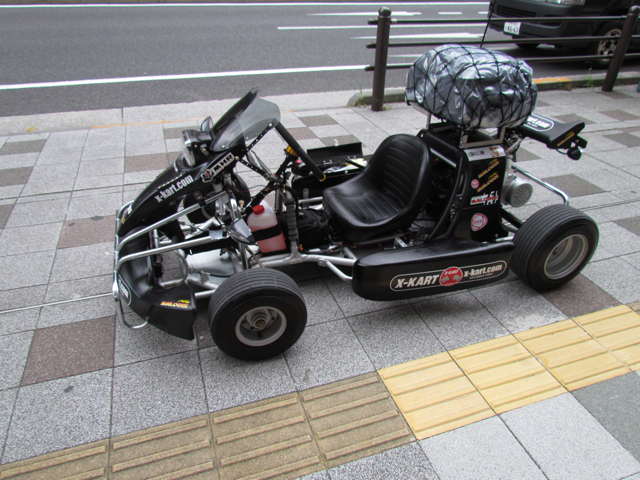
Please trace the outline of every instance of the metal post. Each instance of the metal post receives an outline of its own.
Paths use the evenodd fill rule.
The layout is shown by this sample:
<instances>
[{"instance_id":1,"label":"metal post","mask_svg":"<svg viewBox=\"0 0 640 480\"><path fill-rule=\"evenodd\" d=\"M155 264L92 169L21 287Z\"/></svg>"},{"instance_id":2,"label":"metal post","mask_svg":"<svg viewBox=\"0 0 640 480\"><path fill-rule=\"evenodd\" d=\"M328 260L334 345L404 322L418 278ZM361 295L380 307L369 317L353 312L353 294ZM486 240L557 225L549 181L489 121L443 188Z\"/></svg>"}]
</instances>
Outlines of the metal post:
<instances>
[{"instance_id":1,"label":"metal post","mask_svg":"<svg viewBox=\"0 0 640 480\"><path fill-rule=\"evenodd\" d=\"M640 6L632 6L629 10L619 38L603 85L601 90L605 92L610 92L612 91L629 44L634 31L640 9Z\"/></svg>"},{"instance_id":2,"label":"metal post","mask_svg":"<svg viewBox=\"0 0 640 480\"><path fill-rule=\"evenodd\" d=\"M374 73L371 111L381 111L383 105L388 51L391 16L391 10L387 7L382 7L379 11L375 56Z\"/></svg>"}]
</instances>

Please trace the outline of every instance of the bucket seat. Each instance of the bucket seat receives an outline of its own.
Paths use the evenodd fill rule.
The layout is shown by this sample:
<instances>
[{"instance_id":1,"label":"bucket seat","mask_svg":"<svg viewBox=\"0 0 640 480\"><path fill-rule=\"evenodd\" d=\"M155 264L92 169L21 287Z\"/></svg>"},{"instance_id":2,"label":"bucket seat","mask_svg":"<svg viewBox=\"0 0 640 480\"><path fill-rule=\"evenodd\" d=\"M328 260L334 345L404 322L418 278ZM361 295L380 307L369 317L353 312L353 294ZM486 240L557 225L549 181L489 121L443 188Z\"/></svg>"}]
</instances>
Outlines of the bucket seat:
<instances>
[{"instance_id":1,"label":"bucket seat","mask_svg":"<svg viewBox=\"0 0 640 480\"><path fill-rule=\"evenodd\" d=\"M414 136L399 134L390 137L383 141L371 158L362 174L342 184L326 189L323 194L323 206L333 223L338 226L343 236L354 242L364 242L410 226L426 202L430 192L429 183L431 164L429 148L420 139Z\"/></svg>"}]
</instances>

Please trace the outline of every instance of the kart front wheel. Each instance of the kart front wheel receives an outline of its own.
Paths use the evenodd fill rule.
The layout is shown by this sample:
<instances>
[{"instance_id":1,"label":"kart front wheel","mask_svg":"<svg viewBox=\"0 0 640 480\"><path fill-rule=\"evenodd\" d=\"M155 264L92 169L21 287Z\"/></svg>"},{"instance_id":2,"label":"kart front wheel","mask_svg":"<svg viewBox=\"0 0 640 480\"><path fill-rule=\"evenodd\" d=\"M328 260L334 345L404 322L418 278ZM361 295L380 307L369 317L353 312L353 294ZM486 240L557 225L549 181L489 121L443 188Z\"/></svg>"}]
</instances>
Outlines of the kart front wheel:
<instances>
[{"instance_id":1,"label":"kart front wheel","mask_svg":"<svg viewBox=\"0 0 640 480\"><path fill-rule=\"evenodd\" d=\"M596 223L587 215L567 205L552 205L539 210L525 222L514 238L515 248L511 268L523 281L536 290L547 290L560 287L578 275L590 260L598 244L599 233Z\"/></svg>"},{"instance_id":2,"label":"kart front wheel","mask_svg":"<svg viewBox=\"0 0 640 480\"><path fill-rule=\"evenodd\" d=\"M208 310L210 330L214 341L220 350L233 357L243 360L261 360L275 356L291 347L303 333L307 319L307 312L304 300L298 287L292 279L280 271L260 268L243 271L235 274L223 283L211 297Z\"/></svg>"}]
</instances>

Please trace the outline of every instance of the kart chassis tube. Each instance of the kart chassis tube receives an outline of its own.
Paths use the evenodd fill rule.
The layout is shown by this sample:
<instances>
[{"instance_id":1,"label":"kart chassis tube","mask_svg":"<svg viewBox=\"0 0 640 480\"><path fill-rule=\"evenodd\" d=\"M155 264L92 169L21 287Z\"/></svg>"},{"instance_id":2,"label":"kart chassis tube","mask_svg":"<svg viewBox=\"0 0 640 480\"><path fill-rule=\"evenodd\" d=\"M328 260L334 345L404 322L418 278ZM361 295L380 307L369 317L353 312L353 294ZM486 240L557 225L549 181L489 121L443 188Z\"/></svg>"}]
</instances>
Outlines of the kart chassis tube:
<instances>
[{"instance_id":1,"label":"kart chassis tube","mask_svg":"<svg viewBox=\"0 0 640 480\"><path fill-rule=\"evenodd\" d=\"M217 238L209 237L196 239L152 249L142 252L131 254L120 258L120 252L122 248L127 242L153 231L160 227L173 221L180 217L199 209L201 205L197 203L170 216L150 226L129 235L121 240L118 235L118 233L121 223L122 213L134 202L128 202L119 209L116 216L116 225L114 249L114 266L112 292L116 306L116 315L119 321L124 327L136 330L148 326L148 320L139 325L131 325L126 322L121 301L120 292L118 282L118 274L123 264L129 261L178 249L193 247L217 241ZM228 192L222 192L205 200L205 204L211 203L223 197Z\"/></svg>"}]
</instances>

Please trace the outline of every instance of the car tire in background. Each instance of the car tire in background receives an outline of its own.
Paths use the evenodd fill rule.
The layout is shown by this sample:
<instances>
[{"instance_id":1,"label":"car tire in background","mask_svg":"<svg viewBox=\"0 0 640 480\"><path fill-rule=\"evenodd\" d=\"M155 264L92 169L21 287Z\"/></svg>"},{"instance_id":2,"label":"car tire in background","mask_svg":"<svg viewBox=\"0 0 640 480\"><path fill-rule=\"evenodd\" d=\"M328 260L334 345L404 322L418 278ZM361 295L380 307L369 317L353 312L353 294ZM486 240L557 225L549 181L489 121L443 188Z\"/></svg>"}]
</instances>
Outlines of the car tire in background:
<instances>
[{"instance_id":1,"label":"car tire in background","mask_svg":"<svg viewBox=\"0 0 640 480\"><path fill-rule=\"evenodd\" d=\"M618 42L618 38L622 31L623 23L619 21L608 23L600 27L593 36L603 36L612 37L611 40L604 39L590 43L588 49L588 55L613 55ZM592 60L591 63L594 68L608 68L611 62L611 59L599 59L597 60Z\"/></svg>"}]
</instances>

